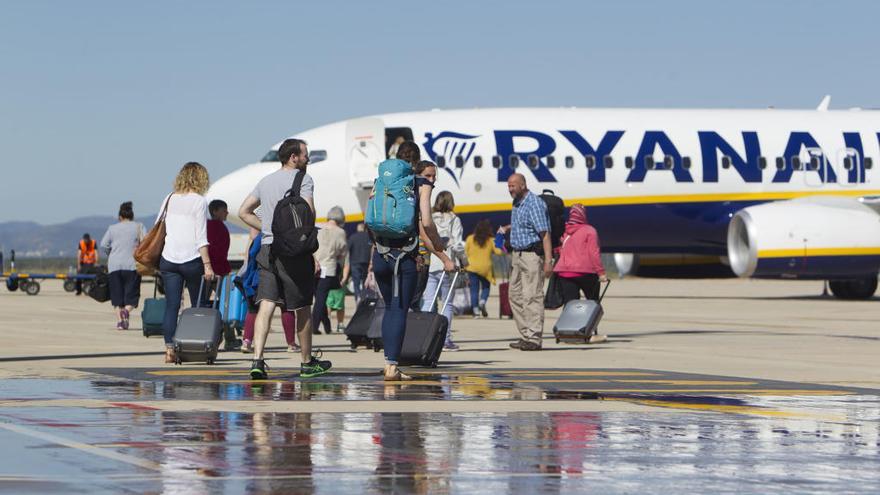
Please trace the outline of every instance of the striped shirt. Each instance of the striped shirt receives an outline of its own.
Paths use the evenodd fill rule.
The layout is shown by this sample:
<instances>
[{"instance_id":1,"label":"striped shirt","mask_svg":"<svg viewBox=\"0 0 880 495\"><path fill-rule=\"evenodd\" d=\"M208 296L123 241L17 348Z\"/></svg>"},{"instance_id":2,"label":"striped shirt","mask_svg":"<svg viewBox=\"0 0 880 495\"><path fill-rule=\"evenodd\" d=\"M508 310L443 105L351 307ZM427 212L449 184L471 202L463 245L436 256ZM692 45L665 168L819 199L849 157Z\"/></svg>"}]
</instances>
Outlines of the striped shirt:
<instances>
[{"instance_id":1,"label":"striped shirt","mask_svg":"<svg viewBox=\"0 0 880 495\"><path fill-rule=\"evenodd\" d=\"M510 239L511 247L515 250L524 250L541 241L541 233L550 231L549 219L545 202L535 194L529 191L522 200L514 201L511 216L511 228Z\"/></svg>"}]
</instances>

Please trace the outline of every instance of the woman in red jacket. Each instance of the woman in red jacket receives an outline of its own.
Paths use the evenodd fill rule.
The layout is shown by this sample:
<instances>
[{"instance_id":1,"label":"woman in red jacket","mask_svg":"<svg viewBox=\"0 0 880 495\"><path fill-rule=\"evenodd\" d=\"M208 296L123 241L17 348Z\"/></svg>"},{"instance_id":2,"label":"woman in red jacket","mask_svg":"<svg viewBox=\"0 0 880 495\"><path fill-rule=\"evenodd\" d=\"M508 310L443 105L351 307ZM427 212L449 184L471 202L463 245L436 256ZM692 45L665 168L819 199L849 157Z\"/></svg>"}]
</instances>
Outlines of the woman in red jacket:
<instances>
[{"instance_id":1,"label":"woman in red jacket","mask_svg":"<svg viewBox=\"0 0 880 495\"><path fill-rule=\"evenodd\" d=\"M598 301L599 295L599 283L607 281L605 270L600 257L599 239L596 229L588 223L585 208L580 204L575 204L570 208L569 215L562 241L559 260L554 267L554 271L558 278L562 290L564 302L579 299L582 291L585 298Z\"/></svg>"}]
</instances>

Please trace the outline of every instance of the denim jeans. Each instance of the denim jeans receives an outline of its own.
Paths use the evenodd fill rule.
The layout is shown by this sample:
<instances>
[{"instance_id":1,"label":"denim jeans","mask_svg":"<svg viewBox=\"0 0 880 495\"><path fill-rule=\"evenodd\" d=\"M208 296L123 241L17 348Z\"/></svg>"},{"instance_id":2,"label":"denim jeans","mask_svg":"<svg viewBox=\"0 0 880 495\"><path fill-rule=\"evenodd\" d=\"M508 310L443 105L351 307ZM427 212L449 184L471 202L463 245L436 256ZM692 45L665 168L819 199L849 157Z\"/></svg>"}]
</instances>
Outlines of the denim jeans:
<instances>
[{"instance_id":1,"label":"denim jeans","mask_svg":"<svg viewBox=\"0 0 880 495\"><path fill-rule=\"evenodd\" d=\"M429 273L426 286L423 293L421 310L424 312L430 312L435 311L435 302L438 313L442 309L444 304L451 289L452 275L448 273L444 276L444 271L440 270ZM452 322L453 312L452 301L450 300L442 314L447 317L448 325L448 329L445 343L450 344L453 342L452 337ZM435 300L435 295L439 284L440 290L439 297Z\"/></svg>"},{"instance_id":2,"label":"denim jeans","mask_svg":"<svg viewBox=\"0 0 880 495\"><path fill-rule=\"evenodd\" d=\"M163 333L166 346L172 345L176 329L183 291L185 285L189 293L192 307L201 306L197 302L199 287L204 274L204 267L200 257L181 264L171 262L161 257L159 267L164 286L166 301L166 306L163 324ZM208 286L203 290L202 301L207 300Z\"/></svg>"},{"instance_id":3,"label":"denim jeans","mask_svg":"<svg viewBox=\"0 0 880 495\"><path fill-rule=\"evenodd\" d=\"M350 268L351 270L351 277L353 282L355 299L356 303L360 301L362 297L363 288L368 272L368 264L356 264L352 263Z\"/></svg>"},{"instance_id":4,"label":"denim jeans","mask_svg":"<svg viewBox=\"0 0 880 495\"><path fill-rule=\"evenodd\" d=\"M468 273L469 277L470 286L471 308L478 308L480 304L485 305L488 299L490 291L490 284L487 279L474 273Z\"/></svg>"},{"instance_id":5,"label":"denim jeans","mask_svg":"<svg viewBox=\"0 0 880 495\"><path fill-rule=\"evenodd\" d=\"M398 269L398 293L396 297L393 292L394 270L394 261L388 262L383 256L376 252L373 257L373 271L385 304L385 310L382 323L382 337L386 362L390 364L397 364L400 354L405 333L408 310L411 304L416 289L417 275L416 260L410 255L404 256L400 261ZM392 250L391 254L396 257L400 251Z\"/></svg>"},{"instance_id":6,"label":"denim jeans","mask_svg":"<svg viewBox=\"0 0 880 495\"><path fill-rule=\"evenodd\" d=\"M313 332L318 332L322 325L326 334L332 333L332 328L327 309L326 301L330 290L341 288L340 287L339 279L335 276L332 277L320 278L316 281L315 298L312 310L312 317Z\"/></svg>"}]
</instances>

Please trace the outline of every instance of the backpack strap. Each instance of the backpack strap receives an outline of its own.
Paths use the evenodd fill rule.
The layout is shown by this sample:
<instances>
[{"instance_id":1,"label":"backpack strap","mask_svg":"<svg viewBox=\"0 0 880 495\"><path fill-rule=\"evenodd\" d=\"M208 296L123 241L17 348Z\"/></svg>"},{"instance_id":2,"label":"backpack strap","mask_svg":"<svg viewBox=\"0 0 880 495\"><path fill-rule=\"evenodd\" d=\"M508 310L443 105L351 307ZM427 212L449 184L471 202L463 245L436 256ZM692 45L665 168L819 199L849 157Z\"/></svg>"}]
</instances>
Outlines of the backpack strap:
<instances>
[{"instance_id":1,"label":"backpack strap","mask_svg":"<svg viewBox=\"0 0 880 495\"><path fill-rule=\"evenodd\" d=\"M306 173L306 168L304 168L299 170L296 175L293 183L291 188L288 192L288 196L299 197L300 195L302 182Z\"/></svg>"},{"instance_id":2,"label":"backpack strap","mask_svg":"<svg viewBox=\"0 0 880 495\"><path fill-rule=\"evenodd\" d=\"M419 236L414 236L409 244L401 248L394 248L400 250L396 256L391 253L392 249L386 245L381 244L380 239L376 238L376 251L389 262L394 261L392 288L392 297L399 297L399 291L400 281L399 266L402 259L418 248L419 240Z\"/></svg>"}]
</instances>

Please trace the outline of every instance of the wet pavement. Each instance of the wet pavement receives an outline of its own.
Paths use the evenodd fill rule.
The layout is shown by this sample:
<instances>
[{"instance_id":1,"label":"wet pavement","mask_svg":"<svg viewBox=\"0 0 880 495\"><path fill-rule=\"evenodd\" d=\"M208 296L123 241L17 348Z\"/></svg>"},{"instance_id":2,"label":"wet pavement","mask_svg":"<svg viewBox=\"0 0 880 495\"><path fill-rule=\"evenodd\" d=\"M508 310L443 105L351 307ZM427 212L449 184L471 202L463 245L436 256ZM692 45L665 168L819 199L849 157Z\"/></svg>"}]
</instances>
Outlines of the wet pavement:
<instances>
[{"instance_id":1,"label":"wet pavement","mask_svg":"<svg viewBox=\"0 0 880 495\"><path fill-rule=\"evenodd\" d=\"M373 370L344 370L306 382L293 378L293 370L275 369L271 380L252 384L238 370L186 368L92 370L93 380L20 379L0 381L0 442L6 454L0 472L0 491L11 493L87 493L197 493L285 492L290 493L470 493L475 492L554 493L721 492L880 493L880 391L833 386L631 369L523 370L430 370L417 373L416 383L386 385ZM590 404L650 406L637 412L624 410L534 412L520 409L561 404L575 408ZM478 408L499 403L509 412L441 412L436 409L451 402ZM370 405L403 403L415 401L409 412L367 412ZM346 412L321 412L321 405L345 404ZM292 406L316 411L288 412Z\"/></svg>"}]
</instances>

